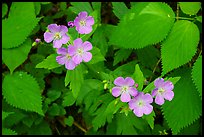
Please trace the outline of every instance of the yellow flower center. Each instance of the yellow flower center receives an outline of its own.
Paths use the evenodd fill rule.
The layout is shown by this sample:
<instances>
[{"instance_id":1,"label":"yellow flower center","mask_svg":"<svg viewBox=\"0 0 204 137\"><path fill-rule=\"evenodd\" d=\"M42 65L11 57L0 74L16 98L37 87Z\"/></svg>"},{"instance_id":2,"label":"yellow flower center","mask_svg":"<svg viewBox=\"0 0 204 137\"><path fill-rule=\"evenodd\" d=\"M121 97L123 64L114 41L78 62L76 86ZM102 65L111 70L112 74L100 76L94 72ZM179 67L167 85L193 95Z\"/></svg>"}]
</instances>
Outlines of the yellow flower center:
<instances>
[{"instance_id":1,"label":"yellow flower center","mask_svg":"<svg viewBox=\"0 0 204 137\"><path fill-rule=\"evenodd\" d=\"M144 104L144 103L141 99L139 102L138 100L138 105L141 106L145 105Z\"/></svg>"},{"instance_id":2,"label":"yellow flower center","mask_svg":"<svg viewBox=\"0 0 204 137\"><path fill-rule=\"evenodd\" d=\"M71 57L69 54L66 54L66 58L69 60Z\"/></svg>"},{"instance_id":3,"label":"yellow flower center","mask_svg":"<svg viewBox=\"0 0 204 137\"><path fill-rule=\"evenodd\" d=\"M122 89L123 92L126 92L128 90L128 86L123 86Z\"/></svg>"},{"instance_id":4,"label":"yellow flower center","mask_svg":"<svg viewBox=\"0 0 204 137\"><path fill-rule=\"evenodd\" d=\"M78 54L81 55L83 54L83 50L79 48L80 49L77 49Z\"/></svg>"},{"instance_id":5,"label":"yellow flower center","mask_svg":"<svg viewBox=\"0 0 204 137\"><path fill-rule=\"evenodd\" d=\"M60 33L58 31L56 34L55 32L54 39L60 39L61 37Z\"/></svg>"},{"instance_id":6,"label":"yellow flower center","mask_svg":"<svg viewBox=\"0 0 204 137\"><path fill-rule=\"evenodd\" d=\"M80 26L85 26L86 24L87 23L83 20L80 21Z\"/></svg>"},{"instance_id":7,"label":"yellow flower center","mask_svg":"<svg viewBox=\"0 0 204 137\"><path fill-rule=\"evenodd\" d=\"M163 88L159 88L158 91L159 93L163 93L165 90Z\"/></svg>"}]
</instances>

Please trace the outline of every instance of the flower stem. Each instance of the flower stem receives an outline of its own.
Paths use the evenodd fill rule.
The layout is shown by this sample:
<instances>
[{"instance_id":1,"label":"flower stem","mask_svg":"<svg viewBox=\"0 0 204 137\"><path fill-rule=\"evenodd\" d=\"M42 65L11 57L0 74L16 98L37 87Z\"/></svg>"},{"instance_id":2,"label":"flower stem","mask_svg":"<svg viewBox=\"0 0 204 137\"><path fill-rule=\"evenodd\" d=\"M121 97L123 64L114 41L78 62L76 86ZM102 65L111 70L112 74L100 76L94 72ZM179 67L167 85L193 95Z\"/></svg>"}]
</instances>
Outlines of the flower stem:
<instances>
[{"instance_id":1,"label":"flower stem","mask_svg":"<svg viewBox=\"0 0 204 137\"><path fill-rule=\"evenodd\" d=\"M155 73L156 69L159 64L160 60L161 62L161 57L157 62L153 70L153 75ZM150 82L152 78L152 75L149 80Z\"/></svg>"}]
</instances>

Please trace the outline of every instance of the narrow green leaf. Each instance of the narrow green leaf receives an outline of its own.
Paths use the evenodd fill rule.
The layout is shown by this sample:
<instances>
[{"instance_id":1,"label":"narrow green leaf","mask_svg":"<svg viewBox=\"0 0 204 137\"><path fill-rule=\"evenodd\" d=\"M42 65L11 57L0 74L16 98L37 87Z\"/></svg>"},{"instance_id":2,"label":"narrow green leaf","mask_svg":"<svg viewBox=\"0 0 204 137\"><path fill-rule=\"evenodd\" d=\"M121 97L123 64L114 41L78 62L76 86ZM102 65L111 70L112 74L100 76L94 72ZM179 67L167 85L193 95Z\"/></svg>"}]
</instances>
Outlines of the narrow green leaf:
<instances>
[{"instance_id":1,"label":"narrow green leaf","mask_svg":"<svg viewBox=\"0 0 204 137\"><path fill-rule=\"evenodd\" d=\"M18 47L9 49L2 49L2 59L3 61L9 69L12 74L14 70L19 66L26 60L28 55L31 48L31 39L27 39L23 44Z\"/></svg>"},{"instance_id":2,"label":"narrow green leaf","mask_svg":"<svg viewBox=\"0 0 204 137\"><path fill-rule=\"evenodd\" d=\"M192 74L191 72L192 76L191 75L193 82L194 83L201 98L202 101L202 54L196 61L194 64L193 68L192 69Z\"/></svg>"},{"instance_id":3,"label":"narrow green leaf","mask_svg":"<svg viewBox=\"0 0 204 137\"><path fill-rule=\"evenodd\" d=\"M186 13L184 14L196 15L201 8L201 2L179 2L179 4L181 8L182 12Z\"/></svg>"},{"instance_id":4,"label":"narrow green leaf","mask_svg":"<svg viewBox=\"0 0 204 137\"><path fill-rule=\"evenodd\" d=\"M6 3L3 3L2 6L2 18L5 18L3 17L7 14L8 10L8 7Z\"/></svg>"},{"instance_id":5,"label":"narrow green leaf","mask_svg":"<svg viewBox=\"0 0 204 137\"><path fill-rule=\"evenodd\" d=\"M108 42L112 45L115 45L122 48L133 48L137 49L145 47L162 41L167 35L171 28L173 24L175 19L174 20L175 15L171 7L164 3L158 2L140 2L142 3L135 4L124 16L120 21L118 25L113 31L110 37L110 42Z\"/></svg>"},{"instance_id":6,"label":"narrow green leaf","mask_svg":"<svg viewBox=\"0 0 204 137\"><path fill-rule=\"evenodd\" d=\"M198 21L201 23L202 23L202 16L197 16L196 19Z\"/></svg>"},{"instance_id":7,"label":"narrow green leaf","mask_svg":"<svg viewBox=\"0 0 204 137\"><path fill-rule=\"evenodd\" d=\"M171 74L170 76L176 77L174 76L180 76L181 78L174 87L173 92L174 90L174 97L172 101L167 101L162 105L162 109L165 120L166 119L169 126L172 130L173 134L177 134L181 129L190 125L202 115L202 103L198 93L192 81L191 76L191 69L186 67L184 68L178 69Z\"/></svg>"},{"instance_id":8,"label":"narrow green leaf","mask_svg":"<svg viewBox=\"0 0 204 137\"><path fill-rule=\"evenodd\" d=\"M53 69L61 66L61 65L57 63L56 58L58 55L59 54L52 54L50 55L45 59L43 61L36 65L36 68L42 68L49 69Z\"/></svg>"},{"instance_id":9,"label":"narrow green leaf","mask_svg":"<svg viewBox=\"0 0 204 137\"><path fill-rule=\"evenodd\" d=\"M162 76L163 76L170 71L181 66L190 61L195 54L196 52L200 37L199 31L197 26L192 22L185 20L180 20L175 23L170 33L163 43L162 44L161 48L162 68Z\"/></svg>"},{"instance_id":10,"label":"narrow green leaf","mask_svg":"<svg viewBox=\"0 0 204 137\"><path fill-rule=\"evenodd\" d=\"M18 134L14 131L10 129L6 128L2 128L2 135L16 135Z\"/></svg>"},{"instance_id":11,"label":"narrow green leaf","mask_svg":"<svg viewBox=\"0 0 204 137\"><path fill-rule=\"evenodd\" d=\"M127 13L129 9L127 7L124 2L112 2L113 10L114 14L120 19L122 19L123 16Z\"/></svg>"},{"instance_id":12,"label":"narrow green leaf","mask_svg":"<svg viewBox=\"0 0 204 137\"><path fill-rule=\"evenodd\" d=\"M28 111L36 112L41 115L44 115L42 111L42 103L41 92L38 84L34 78L30 75L24 72L16 72L12 75L6 75L4 79L2 84L3 94L4 97L9 104L17 108L19 108Z\"/></svg>"},{"instance_id":13,"label":"narrow green leaf","mask_svg":"<svg viewBox=\"0 0 204 137\"><path fill-rule=\"evenodd\" d=\"M140 69L139 65L137 63L135 66L135 70L132 76L132 78L136 81L134 82L138 84L138 88L137 88L140 92L142 90L144 83L145 79L141 70Z\"/></svg>"},{"instance_id":14,"label":"narrow green leaf","mask_svg":"<svg viewBox=\"0 0 204 137\"><path fill-rule=\"evenodd\" d=\"M114 66L120 62L125 60L129 57L132 52L132 50L124 49L120 49L115 53L114 58L113 66Z\"/></svg>"}]
</instances>

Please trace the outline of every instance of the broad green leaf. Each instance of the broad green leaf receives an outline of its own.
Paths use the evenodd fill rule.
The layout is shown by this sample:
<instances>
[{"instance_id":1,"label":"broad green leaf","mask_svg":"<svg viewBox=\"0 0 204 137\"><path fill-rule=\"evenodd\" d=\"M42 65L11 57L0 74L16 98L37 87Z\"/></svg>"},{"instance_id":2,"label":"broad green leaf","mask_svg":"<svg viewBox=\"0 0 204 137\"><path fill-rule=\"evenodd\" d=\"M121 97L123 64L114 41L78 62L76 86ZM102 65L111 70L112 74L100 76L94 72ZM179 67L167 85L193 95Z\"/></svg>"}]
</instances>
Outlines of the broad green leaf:
<instances>
[{"instance_id":1,"label":"broad green leaf","mask_svg":"<svg viewBox=\"0 0 204 137\"><path fill-rule=\"evenodd\" d=\"M159 2L140 2L142 3L135 4L124 16L120 21L118 25L113 31L110 37L110 44L115 45L122 48L133 48L137 49L145 47L162 41L167 35L171 28L173 24L175 19L174 18L175 16L173 10L167 4Z\"/></svg>"},{"instance_id":2,"label":"broad green leaf","mask_svg":"<svg viewBox=\"0 0 204 137\"><path fill-rule=\"evenodd\" d=\"M37 15L40 13L41 7L41 3L39 2L34 2L35 12L36 16Z\"/></svg>"},{"instance_id":3,"label":"broad green leaf","mask_svg":"<svg viewBox=\"0 0 204 137\"><path fill-rule=\"evenodd\" d=\"M195 85L202 100L202 54L196 61L194 64L192 71L192 78L194 84L195 82Z\"/></svg>"},{"instance_id":4,"label":"broad green leaf","mask_svg":"<svg viewBox=\"0 0 204 137\"><path fill-rule=\"evenodd\" d=\"M73 93L71 92L67 92L65 96L63 97L63 101L62 105L65 107L70 106L74 104L76 100L73 96Z\"/></svg>"},{"instance_id":5,"label":"broad green leaf","mask_svg":"<svg viewBox=\"0 0 204 137\"><path fill-rule=\"evenodd\" d=\"M123 16L127 13L129 9L127 7L124 2L112 2L113 9L113 13L120 19L122 19Z\"/></svg>"},{"instance_id":6,"label":"broad green leaf","mask_svg":"<svg viewBox=\"0 0 204 137\"><path fill-rule=\"evenodd\" d=\"M73 6L69 7L72 11L73 12L77 14L78 14L83 11L85 11L89 14L93 12L93 10L89 2L71 2L71 5Z\"/></svg>"},{"instance_id":7,"label":"broad green leaf","mask_svg":"<svg viewBox=\"0 0 204 137\"><path fill-rule=\"evenodd\" d=\"M196 15L201 8L201 2L179 2L180 7L183 13L184 12L185 14Z\"/></svg>"},{"instance_id":8,"label":"broad green leaf","mask_svg":"<svg viewBox=\"0 0 204 137\"><path fill-rule=\"evenodd\" d=\"M26 39L37 24L40 19L41 18L36 18L35 13L34 3L32 2L13 2L11 6L9 14L9 18L2 21L2 48L7 48L5 49L17 47L23 43Z\"/></svg>"},{"instance_id":9,"label":"broad green leaf","mask_svg":"<svg viewBox=\"0 0 204 137\"><path fill-rule=\"evenodd\" d=\"M26 60L31 48L31 40L29 39L27 39L23 44L18 47L9 49L2 49L2 59L3 61L9 69L11 74L12 73L14 73L12 72Z\"/></svg>"},{"instance_id":10,"label":"broad green leaf","mask_svg":"<svg viewBox=\"0 0 204 137\"><path fill-rule=\"evenodd\" d=\"M115 53L114 58L113 66L114 66L120 62L125 60L129 57L132 52L132 50L124 49L120 49Z\"/></svg>"},{"instance_id":11,"label":"broad green leaf","mask_svg":"<svg viewBox=\"0 0 204 137\"><path fill-rule=\"evenodd\" d=\"M59 98L61 94L62 93L58 90L54 90L50 89L49 91L48 89L47 96L52 102Z\"/></svg>"},{"instance_id":12,"label":"broad green leaf","mask_svg":"<svg viewBox=\"0 0 204 137\"><path fill-rule=\"evenodd\" d=\"M42 103L41 92L38 84L34 78L30 75L25 72L15 72L14 74L10 75L9 74L5 76L2 86L3 94L4 97L9 104L17 108L23 109L23 110L35 112L41 115L44 115L42 111Z\"/></svg>"},{"instance_id":13,"label":"broad green leaf","mask_svg":"<svg viewBox=\"0 0 204 137\"><path fill-rule=\"evenodd\" d=\"M2 111L2 121L9 116L9 115L15 113L13 112L8 112Z\"/></svg>"},{"instance_id":14,"label":"broad green leaf","mask_svg":"<svg viewBox=\"0 0 204 137\"><path fill-rule=\"evenodd\" d=\"M52 69L62 66L63 65L58 64L56 60L56 57L59 55L57 54L52 54L50 55L45 59L43 61L36 65L36 68L39 68Z\"/></svg>"},{"instance_id":15,"label":"broad green leaf","mask_svg":"<svg viewBox=\"0 0 204 137\"><path fill-rule=\"evenodd\" d=\"M136 81L134 82L138 84L138 88L137 88L140 92L142 90L145 79L145 77L143 75L142 70L141 72L140 68L138 64L135 65L135 70L132 76L132 78Z\"/></svg>"},{"instance_id":16,"label":"broad green leaf","mask_svg":"<svg viewBox=\"0 0 204 137\"><path fill-rule=\"evenodd\" d=\"M94 12L95 10L99 13L97 13L99 18L99 24L101 21L101 2L91 2L92 8L93 6Z\"/></svg>"},{"instance_id":17,"label":"broad green leaf","mask_svg":"<svg viewBox=\"0 0 204 137\"><path fill-rule=\"evenodd\" d=\"M74 70L67 70L66 76L65 79L65 88L70 82L70 87L72 91L74 98L77 98L79 92L82 84L83 84L84 80L83 74L83 70L82 66L83 67L82 65L78 65Z\"/></svg>"},{"instance_id":18,"label":"broad green leaf","mask_svg":"<svg viewBox=\"0 0 204 137\"><path fill-rule=\"evenodd\" d=\"M143 115L143 117L142 118L146 120L150 126L152 130L153 128L154 130L154 124L155 116L155 112L153 110L152 113L148 115Z\"/></svg>"},{"instance_id":19,"label":"broad green leaf","mask_svg":"<svg viewBox=\"0 0 204 137\"><path fill-rule=\"evenodd\" d=\"M69 126L73 126L72 125L74 121L74 118L70 115L71 116L67 116L69 117L64 119L64 123Z\"/></svg>"},{"instance_id":20,"label":"broad green leaf","mask_svg":"<svg viewBox=\"0 0 204 137\"><path fill-rule=\"evenodd\" d=\"M175 23L170 33L167 38L163 42L161 48L162 68L162 75L164 75L168 72L172 70L181 66L190 61L195 54L197 50L197 47L199 42L200 36L198 28L194 23L186 20L180 20Z\"/></svg>"},{"instance_id":21,"label":"broad green leaf","mask_svg":"<svg viewBox=\"0 0 204 137\"><path fill-rule=\"evenodd\" d=\"M89 64L93 64L97 63L101 61L104 61L105 59L103 55L101 53L99 48L93 46L93 48L90 52L92 53L92 59L87 63Z\"/></svg>"},{"instance_id":22,"label":"broad green leaf","mask_svg":"<svg viewBox=\"0 0 204 137\"><path fill-rule=\"evenodd\" d=\"M8 11L8 7L6 3L3 3L2 6L2 18L6 15Z\"/></svg>"},{"instance_id":23,"label":"broad green leaf","mask_svg":"<svg viewBox=\"0 0 204 137\"><path fill-rule=\"evenodd\" d=\"M61 10L63 11L66 10L67 6L67 2L61 2L59 3L60 9Z\"/></svg>"},{"instance_id":24,"label":"broad green leaf","mask_svg":"<svg viewBox=\"0 0 204 137\"><path fill-rule=\"evenodd\" d=\"M2 128L2 135L16 135L18 134L14 131L10 129L6 128Z\"/></svg>"},{"instance_id":25,"label":"broad green leaf","mask_svg":"<svg viewBox=\"0 0 204 137\"><path fill-rule=\"evenodd\" d=\"M51 116L58 116L60 112L60 106L58 104L54 103L48 108L48 114Z\"/></svg>"},{"instance_id":26,"label":"broad green leaf","mask_svg":"<svg viewBox=\"0 0 204 137\"><path fill-rule=\"evenodd\" d=\"M171 74L171 76L181 76L181 78L174 87L173 92L174 90L174 97L172 101L167 101L162 105L162 109L165 120L166 119L169 126L172 130L173 134L177 134L181 129L190 125L202 115L202 103L198 93L196 90L196 88L193 83L191 77L191 69L186 67L184 68L178 69Z\"/></svg>"}]
</instances>

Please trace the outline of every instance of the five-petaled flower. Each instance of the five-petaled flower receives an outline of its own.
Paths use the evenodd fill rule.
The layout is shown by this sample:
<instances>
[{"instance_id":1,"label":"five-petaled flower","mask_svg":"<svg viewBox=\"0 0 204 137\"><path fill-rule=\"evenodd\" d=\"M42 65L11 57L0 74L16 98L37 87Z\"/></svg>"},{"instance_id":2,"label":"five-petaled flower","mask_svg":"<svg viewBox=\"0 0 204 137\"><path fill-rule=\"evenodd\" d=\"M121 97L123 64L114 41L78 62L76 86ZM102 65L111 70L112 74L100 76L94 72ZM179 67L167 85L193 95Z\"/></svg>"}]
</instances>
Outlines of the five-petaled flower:
<instances>
[{"instance_id":1,"label":"five-petaled flower","mask_svg":"<svg viewBox=\"0 0 204 137\"><path fill-rule=\"evenodd\" d=\"M134 83L135 83L133 79L129 77L127 77L124 79L123 77L119 77L115 79L114 82L114 83L116 86L112 88L112 94L114 97L118 97L120 94L121 96L120 98L122 102L129 102L131 100L131 96L129 95L136 96L138 93L138 91L133 87Z\"/></svg>"},{"instance_id":2,"label":"five-petaled flower","mask_svg":"<svg viewBox=\"0 0 204 137\"><path fill-rule=\"evenodd\" d=\"M88 12L83 11L82 13L81 11L75 19L74 22L74 26L76 26L76 31L77 29L78 33L83 34L89 34L92 30L92 25L94 24L94 20L92 16L88 16L87 13Z\"/></svg>"},{"instance_id":3,"label":"five-petaled flower","mask_svg":"<svg viewBox=\"0 0 204 137\"><path fill-rule=\"evenodd\" d=\"M77 65L72 59L72 57L69 53L68 49L67 49L63 47L58 49L57 48L57 53L62 55L56 57L56 60L59 64L64 65L65 64L66 69L71 70L73 70Z\"/></svg>"},{"instance_id":4,"label":"five-petaled flower","mask_svg":"<svg viewBox=\"0 0 204 137\"><path fill-rule=\"evenodd\" d=\"M48 28L49 32L45 32L44 35L44 39L47 43L51 43L49 42L53 41L54 48L59 48L63 45L61 44L66 44L70 39L70 38L66 33L68 32L68 28L65 26L63 25L51 24L47 26L49 27Z\"/></svg>"},{"instance_id":5,"label":"five-petaled flower","mask_svg":"<svg viewBox=\"0 0 204 137\"><path fill-rule=\"evenodd\" d=\"M72 57L73 55L73 60L76 64L80 64L82 61L87 62L89 62L91 60L92 56L93 55L89 52L88 51L92 49L92 44L90 42L86 41L85 40L84 44L81 38L77 38L77 39L73 41L73 45L69 45L68 50L69 53Z\"/></svg>"},{"instance_id":6,"label":"five-petaled flower","mask_svg":"<svg viewBox=\"0 0 204 137\"><path fill-rule=\"evenodd\" d=\"M136 96L132 99L129 101L129 107L132 111L133 109L134 114L138 117L142 117L144 113L145 114L147 115L150 114L153 110L153 106L150 104L154 101L153 100L152 96L148 93L144 94L143 92L139 92L137 96Z\"/></svg>"},{"instance_id":7,"label":"five-petaled flower","mask_svg":"<svg viewBox=\"0 0 204 137\"><path fill-rule=\"evenodd\" d=\"M156 96L155 101L156 104L160 105L164 104L164 99L171 101L172 100L174 96L174 92L172 91L174 87L175 86L171 83L173 82L168 81L164 81L164 79L162 78L158 78L154 81L154 85L157 87L152 91L152 95L153 97Z\"/></svg>"}]
</instances>

